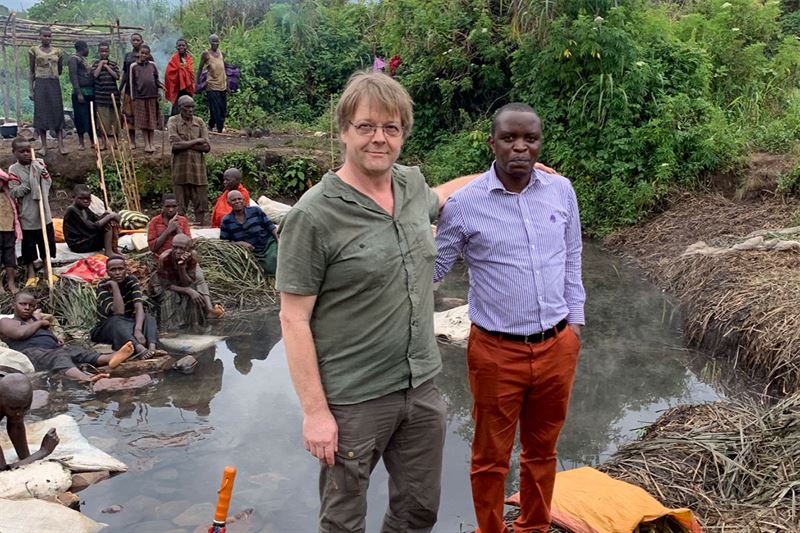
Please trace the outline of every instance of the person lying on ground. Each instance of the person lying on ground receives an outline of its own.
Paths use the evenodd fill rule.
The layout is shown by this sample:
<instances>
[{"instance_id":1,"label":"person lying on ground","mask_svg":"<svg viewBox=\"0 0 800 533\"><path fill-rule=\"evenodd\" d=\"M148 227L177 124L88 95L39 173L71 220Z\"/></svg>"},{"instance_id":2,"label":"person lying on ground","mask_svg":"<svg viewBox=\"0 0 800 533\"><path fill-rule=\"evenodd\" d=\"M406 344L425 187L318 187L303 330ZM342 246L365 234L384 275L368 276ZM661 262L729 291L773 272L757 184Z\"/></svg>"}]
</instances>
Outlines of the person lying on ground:
<instances>
[{"instance_id":1,"label":"person lying on ground","mask_svg":"<svg viewBox=\"0 0 800 533\"><path fill-rule=\"evenodd\" d=\"M223 175L223 190L216 202L212 211L211 227L218 228L221 224L224 217L231 212L232 209L228 201L228 193L235 190L239 191L242 195L244 199L244 205L249 207L251 199L250 195L246 188L241 183L242 175L240 170L236 168L228 168Z\"/></svg>"},{"instance_id":2,"label":"person lying on ground","mask_svg":"<svg viewBox=\"0 0 800 533\"><path fill-rule=\"evenodd\" d=\"M161 329L172 329L205 323L206 319L222 318L225 311L221 305L212 303L209 289L198 264L197 255L193 248L192 240L187 235L179 234L172 239L172 248L162 253L159 258L157 271L160 303L160 321Z\"/></svg>"},{"instance_id":3,"label":"person lying on ground","mask_svg":"<svg viewBox=\"0 0 800 533\"><path fill-rule=\"evenodd\" d=\"M156 350L158 338L156 319L144 310L144 298L138 279L129 273L125 259L119 256L108 257L106 262L108 278L100 283L96 291L100 321L90 332L92 342L111 344L113 350L117 350L129 343L133 344L135 356L145 358L164 353Z\"/></svg>"},{"instance_id":4,"label":"person lying on ground","mask_svg":"<svg viewBox=\"0 0 800 533\"><path fill-rule=\"evenodd\" d=\"M191 233L188 218L178 214L177 196L173 193L164 193L162 201L162 212L151 219L148 226L148 246L151 252L158 256L172 247L172 240L176 235L181 234L191 238Z\"/></svg>"},{"instance_id":5,"label":"person lying on ground","mask_svg":"<svg viewBox=\"0 0 800 533\"><path fill-rule=\"evenodd\" d=\"M60 442L55 428L49 429L42 440L40 449L31 455L28 445L24 417L31 407L33 395L33 390L29 379L24 374L10 374L0 377L0 421L6 418L6 427L9 439L14 447L18 458L17 462L11 464L7 463L1 448L0 449L0 471L15 468L29 464L49 456Z\"/></svg>"},{"instance_id":6,"label":"person lying on ground","mask_svg":"<svg viewBox=\"0 0 800 533\"><path fill-rule=\"evenodd\" d=\"M34 267L34 263L37 259L42 258L45 278L52 273L47 272L46 250L42 231L42 222L39 209L41 201L51 259L56 257L56 243L49 202L49 197L52 181L44 162L40 159L33 160L31 152L31 141L23 137L16 137L12 142L12 153L17 161L9 167L9 186L11 195L19 201L19 218L22 234L22 242L21 253L23 261L26 265L27 279L25 286L30 287L38 284Z\"/></svg>"},{"instance_id":7,"label":"person lying on ground","mask_svg":"<svg viewBox=\"0 0 800 533\"><path fill-rule=\"evenodd\" d=\"M10 177L0 169L0 261L5 270L8 290L14 294L17 290L15 280L17 264L16 251L16 240L22 237L15 200L11 197L8 182ZM5 290L1 281L0 284L0 294L4 294Z\"/></svg>"},{"instance_id":8,"label":"person lying on ground","mask_svg":"<svg viewBox=\"0 0 800 533\"><path fill-rule=\"evenodd\" d=\"M94 382L104 378L108 378L110 374L100 373L93 375L79 369L76 365L90 365L94 367L107 366L114 369L134 354L133 342L127 342L116 351L109 354L99 354L91 348L75 346L68 346L62 343L50 329L50 322L37 308L36 298L30 291L22 290L15 295L13 301L14 318L0 318L0 336L10 348L26 355L33 365L36 371L47 371L58 372L68 378L80 381Z\"/></svg>"},{"instance_id":9,"label":"person lying on ground","mask_svg":"<svg viewBox=\"0 0 800 533\"><path fill-rule=\"evenodd\" d=\"M277 227L269 218L259 206L245 206L244 197L238 190L228 192L228 201L233 211L224 217L220 229L220 239L233 242L252 251L260 266L267 275L274 275L277 267L278 236Z\"/></svg>"},{"instance_id":10,"label":"person lying on ground","mask_svg":"<svg viewBox=\"0 0 800 533\"><path fill-rule=\"evenodd\" d=\"M85 185L79 184L74 187L74 203L66 209L63 219L63 231L65 240L70 250L77 253L86 253L98 251L103 251L106 256L110 256L119 254L116 243L119 230L119 215L111 211L99 216L89 209L91 202L91 190Z\"/></svg>"}]
</instances>

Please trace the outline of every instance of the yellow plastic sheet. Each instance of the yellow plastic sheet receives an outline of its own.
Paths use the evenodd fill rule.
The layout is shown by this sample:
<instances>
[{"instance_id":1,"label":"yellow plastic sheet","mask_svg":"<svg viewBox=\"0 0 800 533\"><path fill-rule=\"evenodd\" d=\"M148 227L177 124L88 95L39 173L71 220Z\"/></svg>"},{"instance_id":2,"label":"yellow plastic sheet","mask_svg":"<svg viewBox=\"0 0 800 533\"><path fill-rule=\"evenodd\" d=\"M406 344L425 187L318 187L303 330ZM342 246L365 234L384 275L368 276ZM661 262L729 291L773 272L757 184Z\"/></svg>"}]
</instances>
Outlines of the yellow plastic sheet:
<instances>
[{"instance_id":1,"label":"yellow plastic sheet","mask_svg":"<svg viewBox=\"0 0 800 533\"><path fill-rule=\"evenodd\" d=\"M701 527L689 509L669 509L665 507L646 491L636 486L615 479L590 467L576 469L559 472L556 477L551 510L553 523L574 533L631 533L641 523L654 521L668 515L673 517L693 533L702 533ZM519 492L507 499L508 504L519 505Z\"/></svg>"}]
</instances>

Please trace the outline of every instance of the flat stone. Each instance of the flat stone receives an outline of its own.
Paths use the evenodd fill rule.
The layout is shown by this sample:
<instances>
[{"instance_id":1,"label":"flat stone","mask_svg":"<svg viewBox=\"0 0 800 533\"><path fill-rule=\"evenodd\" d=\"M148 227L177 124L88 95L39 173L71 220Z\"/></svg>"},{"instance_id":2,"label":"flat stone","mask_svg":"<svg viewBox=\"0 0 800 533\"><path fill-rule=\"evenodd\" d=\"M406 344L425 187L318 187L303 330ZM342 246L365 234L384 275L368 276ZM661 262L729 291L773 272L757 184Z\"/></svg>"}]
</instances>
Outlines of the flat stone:
<instances>
[{"instance_id":1,"label":"flat stone","mask_svg":"<svg viewBox=\"0 0 800 533\"><path fill-rule=\"evenodd\" d=\"M152 497L143 495L138 495L128 501L124 506L128 511L146 516L152 515L154 510L161 504L161 501Z\"/></svg>"},{"instance_id":2,"label":"flat stone","mask_svg":"<svg viewBox=\"0 0 800 533\"><path fill-rule=\"evenodd\" d=\"M142 532L156 532L160 533L175 528L168 520L151 520L153 521L140 522L136 523L135 530Z\"/></svg>"},{"instance_id":3,"label":"flat stone","mask_svg":"<svg viewBox=\"0 0 800 533\"><path fill-rule=\"evenodd\" d=\"M76 492L80 491L94 484L109 478L111 474L107 471L98 471L96 472L85 472L74 474L72 476L72 485L70 488L71 491Z\"/></svg>"},{"instance_id":4,"label":"flat stone","mask_svg":"<svg viewBox=\"0 0 800 533\"><path fill-rule=\"evenodd\" d=\"M176 500L163 503L154 507L154 511L155 517L159 519L170 519L183 512L191 506L191 502L184 500ZM170 524L169 528L174 527Z\"/></svg>"},{"instance_id":5,"label":"flat stone","mask_svg":"<svg viewBox=\"0 0 800 533\"><path fill-rule=\"evenodd\" d=\"M208 502L193 505L177 516L173 519L173 523L179 526L188 527L197 526L201 524L209 524L213 521L215 510L215 505Z\"/></svg>"},{"instance_id":6,"label":"flat stone","mask_svg":"<svg viewBox=\"0 0 800 533\"><path fill-rule=\"evenodd\" d=\"M122 505L116 504L109 506L102 509L101 508L101 513L106 514L115 514L120 512L124 509Z\"/></svg>"},{"instance_id":7,"label":"flat stone","mask_svg":"<svg viewBox=\"0 0 800 533\"><path fill-rule=\"evenodd\" d=\"M93 390L95 393L100 392L111 392L123 390L127 390L140 388L150 384L153 380L148 374L125 378L104 378L94 383Z\"/></svg>"},{"instance_id":8,"label":"flat stone","mask_svg":"<svg viewBox=\"0 0 800 533\"><path fill-rule=\"evenodd\" d=\"M33 396L32 401L30 409L32 411L46 406L49 400L49 392L42 390L33 390Z\"/></svg>"},{"instance_id":9,"label":"flat stone","mask_svg":"<svg viewBox=\"0 0 800 533\"><path fill-rule=\"evenodd\" d=\"M179 475L177 469L173 468L167 468L156 471L152 474L152 478L156 480L163 481L170 481L178 479Z\"/></svg>"},{"instance_id":10,"label":"flat stone","mask_svg":"<svg viewBox=\"0 0 800 533\"><path fill-rule=\"evenodd\" d=\"M77 495L72 492L67 491L67 492L62 493L55 496L49 496L41 499L51 502L56 503L75 510L80 510L80 499Z\"/></svg>"}]
</instances>

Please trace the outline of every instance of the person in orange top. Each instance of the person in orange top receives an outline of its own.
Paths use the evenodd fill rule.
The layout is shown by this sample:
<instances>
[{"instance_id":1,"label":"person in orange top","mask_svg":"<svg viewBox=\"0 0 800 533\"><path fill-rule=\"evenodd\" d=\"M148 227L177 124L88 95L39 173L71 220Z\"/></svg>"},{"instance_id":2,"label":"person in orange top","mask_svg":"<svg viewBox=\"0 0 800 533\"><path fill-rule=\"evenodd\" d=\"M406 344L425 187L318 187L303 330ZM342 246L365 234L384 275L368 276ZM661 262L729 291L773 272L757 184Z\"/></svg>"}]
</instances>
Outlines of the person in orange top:
<instances>
[{"instance_id":1,"label":"person in orange top","mask_svg":"<svg viewBox=\"0 0 800 533\"><path fill-rule=\"evenodd\" d=\"M181 38L176 41L176 51L170 59L166 67L164 84L165 86L165 97L172 103L171 117L179 113L179 107L177 103L179 97L185 95L193 96L195 92L195 81L192 56L188 52L188 45L185 39Z\"/></svg>"},{"instance_id":2,"label":"person in orange top","mask_svg":"<svg viewBox=\"0 0 800 533\"><path fill-rule=\"evenodd\" d=\"M241 183L242 175L240 170L236 168L228 168L223 175L223 190L216 202L212 212L211 227L216 228L220 227L223 218L233 210L227 199L229 192L236 190L240 192L244 198L244 206L250 205L250 195L246 188Z\"/></svg>"},{"instance_id":3,"label":"person in orange top","mask_svg":"<svg viewBox=\"0 0 800 533\"><path fill-rule=\"evenodd\" d=\"M175 193L165 193L162 202L162 212L150 220L148 227L148 248L157 256L172 247L172 241L175 236L179 234L183 234L190 238L192 237L187 217L178 214L178 205Z\"/></svg>"}]
</instances>

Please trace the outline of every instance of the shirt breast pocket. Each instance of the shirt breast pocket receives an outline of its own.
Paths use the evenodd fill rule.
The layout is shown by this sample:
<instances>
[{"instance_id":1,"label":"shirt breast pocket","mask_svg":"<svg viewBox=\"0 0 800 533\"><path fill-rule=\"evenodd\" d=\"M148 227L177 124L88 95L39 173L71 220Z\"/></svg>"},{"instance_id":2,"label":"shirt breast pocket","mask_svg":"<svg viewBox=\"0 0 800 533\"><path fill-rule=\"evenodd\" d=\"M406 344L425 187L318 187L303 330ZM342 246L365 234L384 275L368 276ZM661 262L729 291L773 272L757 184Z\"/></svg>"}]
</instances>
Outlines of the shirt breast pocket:
<instances>
[{"instance_id":1,"label":"shirt breast pocket","mask_svg":"<svg viewBox=\"0 0 800 533\"><path fill-rule=\"evenodd\" d=\"M390 255L386 249L373 243L363 242L352 242L343 248L332 270L331 274L341 280L344 285L360 285L371 288L384 286L387 281L387 263L390 259Z\"/></svg>"}]
</instances>

